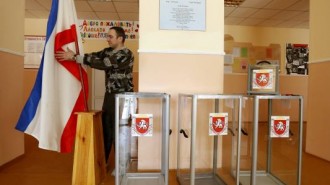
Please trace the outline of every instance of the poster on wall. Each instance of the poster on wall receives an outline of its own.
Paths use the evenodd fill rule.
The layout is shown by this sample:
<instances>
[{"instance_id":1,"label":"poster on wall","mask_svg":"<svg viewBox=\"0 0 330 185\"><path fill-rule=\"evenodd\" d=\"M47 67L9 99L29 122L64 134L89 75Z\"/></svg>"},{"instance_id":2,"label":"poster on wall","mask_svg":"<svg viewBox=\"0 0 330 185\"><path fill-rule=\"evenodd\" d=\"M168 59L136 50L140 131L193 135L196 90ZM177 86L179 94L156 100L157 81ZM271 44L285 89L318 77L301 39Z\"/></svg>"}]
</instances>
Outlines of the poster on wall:
<instances>
[{"instance_id":1,"label":"poster on wall","mask_svg":"<svg viewBox=\"0 0 330 185\"><path fill-rule=\"evenodd\" d=\"M45 36L25 36L24 39L24 68L39 68L43 52L46 38Z\"/></svg>"},{"instance_id":2,"label":"poster on wall","mask_svg":"<svg viewBox=\"0 0 330 185\"><path fill-rule=\"evenodd\" d=\"M112 27L116 26L121 27L125 30L126 38L127 39L138 39L139 33L139 22L137 21L124 21L104 20L80 20L78 21L79 27L79 29L81 36L82 39L91 39L98 40L96 39L105 40L110 27Z\"/></svg>"},{"instance_id":3,"label":"poster on wall","mask_svg":"<svg viewBox=\"0 0 330 185\"><path fill-rule=\"evenodd\" d=\"M160 0L160 24L159 26L161 30L179 30L200 31L206 31L206 0Z\"/></svg>"},{"instance_id":4,"label":"poster on wall","mask_svg":"<svg viewBox=\"0 0 330 185\"><path fill-rule=\"evenodd\" d=\"M232 51L233 59L232 71L238 73L245 73L247 72L248 64L250 63L249 54L250 56L249 49L246 47L234 47Z\"/></svg>"},{"instance_id":5,"label":"poster on wall","mask_svg":"<svg viewBox=\"0 0 330 185\"><path fill-rule=\"evenodd\" d=\"M297 44L287 43L286 46L286 74L291 75L297 74L298 75L308 75L308 67L309 55L309 51L308 44Z\"/></svg>"}]
</instances>

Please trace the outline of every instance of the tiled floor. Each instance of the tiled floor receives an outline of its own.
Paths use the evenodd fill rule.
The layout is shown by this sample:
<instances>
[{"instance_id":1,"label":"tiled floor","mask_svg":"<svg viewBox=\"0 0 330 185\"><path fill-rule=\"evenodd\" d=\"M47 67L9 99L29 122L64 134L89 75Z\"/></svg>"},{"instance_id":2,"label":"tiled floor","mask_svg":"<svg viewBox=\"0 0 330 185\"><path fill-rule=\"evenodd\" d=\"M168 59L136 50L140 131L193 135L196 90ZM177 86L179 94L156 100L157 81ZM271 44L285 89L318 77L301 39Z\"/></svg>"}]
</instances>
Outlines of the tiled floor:
<instances>
[{"instance_id":1,"label":"tiled floor","mask_svg":"<svg viewBox=\"0 0 330 185\"><path fill-rule=\"evenodd\" d=\"M72 174L73 154L59 154L59 153L42 150L36 147L37 143L34 139L29 136L26 136L26 154L22 157L4 166L0 167L0 185L70 185L71 183ZM302 168L302 185L330 185L330 162L315 157L306 153L303 153ZM114 185L114 177L110 176L111 170L110 171L102 184L105 185ZM171 170L169 184L172 185L177 185L177 183L174 170ZM276 164L280 165L285 164L285 161L282 155ZM283 149L287 145L293 144L288 141L278 145ZM259 141L265 138L261 137ZM264 147L261 143L260 147Z\"/></svg>"}]
</instances>

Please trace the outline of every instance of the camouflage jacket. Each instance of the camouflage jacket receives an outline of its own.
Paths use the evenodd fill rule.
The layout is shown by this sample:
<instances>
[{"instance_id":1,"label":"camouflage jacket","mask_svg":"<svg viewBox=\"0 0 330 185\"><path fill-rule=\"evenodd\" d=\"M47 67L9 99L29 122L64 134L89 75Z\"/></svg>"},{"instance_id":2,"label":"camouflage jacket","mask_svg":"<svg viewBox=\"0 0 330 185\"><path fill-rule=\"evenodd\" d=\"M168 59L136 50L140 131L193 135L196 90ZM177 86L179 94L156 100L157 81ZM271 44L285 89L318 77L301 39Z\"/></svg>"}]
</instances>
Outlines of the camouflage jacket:
<instances>
[{"instance_id":1,"label":"camouflage jacket","mask_svg":"<svg viewBox=\"0 0 330 185\"><path fill-rule=\"evenodd\" d=\"M129 49L125 48L119 50L115 50L109 47L102 50L102 51L90 53L84 55L84 64L88 65L92 68L105 71L105 83L106 91L110 93L127 92L133 92L133 66L134 58L133 54Z\"/></svg>"}]
</instances>

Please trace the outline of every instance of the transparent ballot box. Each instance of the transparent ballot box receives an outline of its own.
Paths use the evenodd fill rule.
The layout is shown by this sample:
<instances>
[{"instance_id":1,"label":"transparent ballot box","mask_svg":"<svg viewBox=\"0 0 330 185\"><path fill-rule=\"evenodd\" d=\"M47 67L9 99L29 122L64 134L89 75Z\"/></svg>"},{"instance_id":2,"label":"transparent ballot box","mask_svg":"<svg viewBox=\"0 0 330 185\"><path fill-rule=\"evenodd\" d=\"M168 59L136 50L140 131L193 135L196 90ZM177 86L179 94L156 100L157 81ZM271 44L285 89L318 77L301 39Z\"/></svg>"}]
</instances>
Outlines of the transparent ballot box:
<instances>
[{"instance_id":1,"label":"transparent ballot box","mask_svg":"<svg viewBox=\"0 0 330 185\"><path fill-rule=\"evenodd\" d=\"M236 95L202 94L179 94L178 111L178 133L177 156L177 180L182 185L208 185L239 184L237 177L239 177L239 161L241 129L241 114L242 96Z\"/></svg>"},{"instance_id":2,"label":"transparent ballot box","mask_svg":"<svg viewBox=\"0 0 330 185\"><path fill-rule=\"evenodd\" d=\"M241 145L240 174L239 180L242 185L280 185L284 184L293 185L301 185L301 167L302 143L303 121L303 100L302 96L294 95L252 95L243 97L242 122L242 129L246 134L242 135Z\"/></svg>"},{"instance_id":3,"label":"transparent ballot box","mask_svg":"<svg viewBox=\"0 0 330 185\"><path fill-rule=\"evenodd\" d=\"M169 117L170 95L163 93L122 93L115 96L116 106L115 112L116 114L115 122L116 126L115 130L116 134L115 139L115 185L168 185L169 153Z\"/></svg>"}]
</instances>

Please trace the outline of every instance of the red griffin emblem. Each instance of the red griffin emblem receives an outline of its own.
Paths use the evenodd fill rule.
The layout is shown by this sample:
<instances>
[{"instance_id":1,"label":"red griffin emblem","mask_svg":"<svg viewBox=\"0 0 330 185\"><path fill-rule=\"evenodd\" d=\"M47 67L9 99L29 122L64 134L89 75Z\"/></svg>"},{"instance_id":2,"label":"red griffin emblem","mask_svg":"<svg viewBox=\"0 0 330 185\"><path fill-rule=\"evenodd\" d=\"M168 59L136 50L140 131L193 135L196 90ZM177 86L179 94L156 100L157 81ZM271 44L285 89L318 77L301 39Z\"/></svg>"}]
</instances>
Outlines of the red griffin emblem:
<instances>
[{"instance_id":1,"label":"red griffin emblem","mask_svg":"<svg viewBox=\"0 0 330 185\"><path fill-rule=\"evenodd\" d=\"M274 120L274 130L277 135L281 135L285 133L287 125L286 124L286 120Z\"/></svg>"},{"instance_id":2,"label":"red griffin emblem","mask_svg":"<svg viewBox=\"0 0 330 185\"><path fill-rule=\"evenodd\" d=\"M225 117L212 117L212 126L213 130L217 133L221 133L225 127Z\"/></svg>"},{"instance_id":3,"label":"red griffin emblem","mask_svg":"<svg viewBox=\"0 0 330 185\"><path fill-rule=\"evenodd\" d=\"M149 129L149 118L136 118L136 131L140 133L141 134L146 134L146 133Z\"/></svg>"},{"instance_id":4,"label":"red griffin emblem","mask_svg":"<svg viewBox=\"0 0 330 185\"><path fill-rule=\"evenodd\" d=\"M259 86L263 87L268 85L267 84L269 83L269 73L256 73L256 82Z\"/></svg>"}]
</instances>

